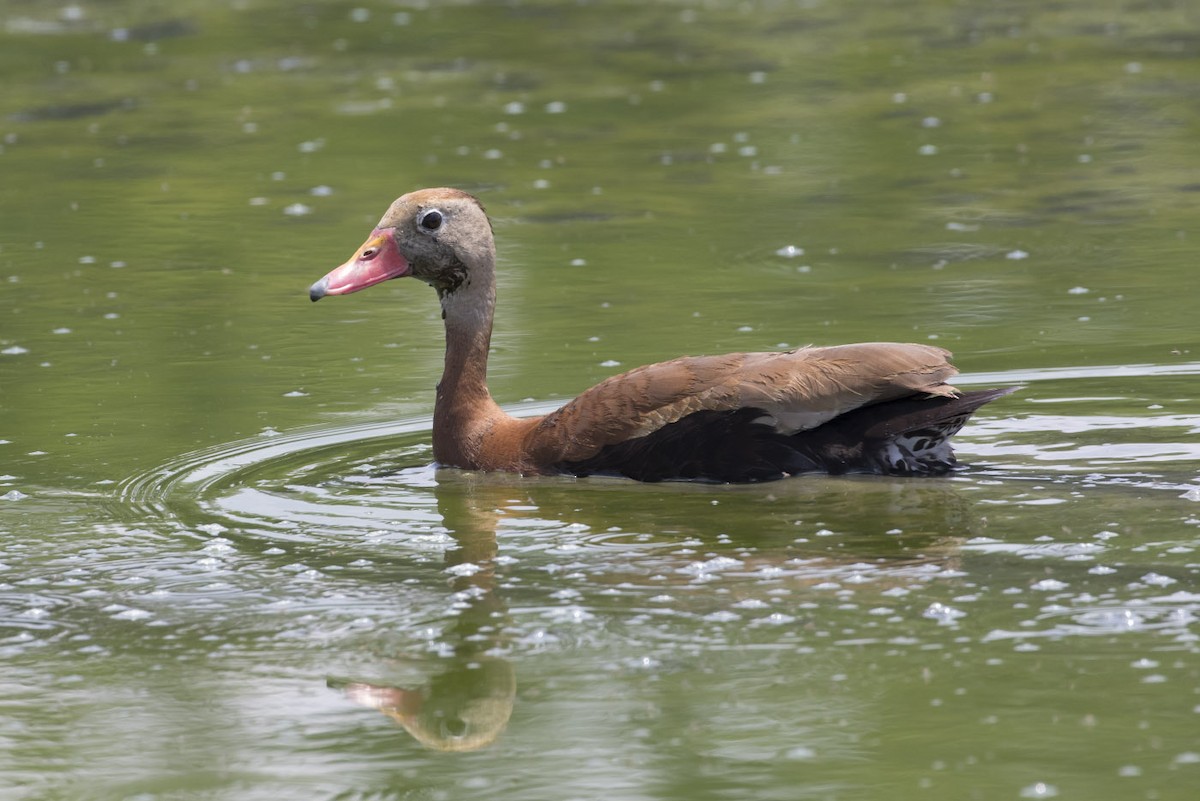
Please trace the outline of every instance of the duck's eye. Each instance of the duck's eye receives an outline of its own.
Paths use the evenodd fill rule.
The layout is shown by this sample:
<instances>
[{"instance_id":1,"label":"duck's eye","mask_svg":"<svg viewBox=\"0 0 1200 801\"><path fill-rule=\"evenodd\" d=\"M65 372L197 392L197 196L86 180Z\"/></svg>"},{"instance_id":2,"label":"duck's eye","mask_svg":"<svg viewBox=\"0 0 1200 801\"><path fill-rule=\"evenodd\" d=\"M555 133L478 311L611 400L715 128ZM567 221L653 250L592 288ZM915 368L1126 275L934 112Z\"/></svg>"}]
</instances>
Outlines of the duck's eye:
<instances>
[{"instance_id":1,"label":"duck's eye","mask_svg":"<svg viewBox=\"0 0 1200 801\"><path fill-rule=\"evenodd\" d=\"M437 231L442 226L443 220L443 215L438 209L431 209L421 214L418 220L418 224L426 231Z\"/></svg>"}]
</instances>

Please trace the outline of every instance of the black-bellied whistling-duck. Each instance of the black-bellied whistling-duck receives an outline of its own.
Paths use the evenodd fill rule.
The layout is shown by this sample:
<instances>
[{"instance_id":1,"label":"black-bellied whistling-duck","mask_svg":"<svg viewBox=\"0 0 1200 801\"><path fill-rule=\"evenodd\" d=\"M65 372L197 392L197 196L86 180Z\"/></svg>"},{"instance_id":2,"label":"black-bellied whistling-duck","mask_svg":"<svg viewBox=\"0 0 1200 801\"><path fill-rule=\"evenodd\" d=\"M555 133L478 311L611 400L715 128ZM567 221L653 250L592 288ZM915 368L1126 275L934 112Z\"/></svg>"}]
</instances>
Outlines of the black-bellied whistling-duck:
<instances>
[{"instance_id":1,"label":"black-bellied whistling-duck","mask_svg":"<svg viewBox=\"0 0 1200 801\"><path fill-rule=\"evenodd\" d=\"M1013 390L1009 388L960 393L945 381L957 372L941 348L915 344L876 343L676 359L642 367L606 379L556 411L542 417L518 419L507 415L494 401L485 382L495 300L495 247L490 223L478 199L460 190L434 187L397 198L355 256L311 286L310 299L351 293L390 279L411 275L431 285L439 295L446 332L445 367L437 389L433 423L433 457L443 466L537 474L618 474L641 480L694 479L727 482L766 481L804 472L942 475L956 464L949 441L978 407Z\"/></svg>"}]
</instances>

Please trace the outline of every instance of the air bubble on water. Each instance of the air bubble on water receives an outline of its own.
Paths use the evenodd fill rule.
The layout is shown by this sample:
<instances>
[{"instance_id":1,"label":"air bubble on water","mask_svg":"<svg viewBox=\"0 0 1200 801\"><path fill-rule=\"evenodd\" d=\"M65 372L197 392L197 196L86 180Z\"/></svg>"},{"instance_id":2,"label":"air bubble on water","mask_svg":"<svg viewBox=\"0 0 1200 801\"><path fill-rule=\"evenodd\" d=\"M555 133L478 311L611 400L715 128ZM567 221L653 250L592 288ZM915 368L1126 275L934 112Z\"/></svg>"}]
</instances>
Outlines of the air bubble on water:
<instances>
[{"instance_id":1,"label":"air bubble on water","mask_svg":"<svg viewBox=\"0 0 1200 801\"><path fill-rule=\"evenodd\" d=\"M226 555L236 551L231 541L221 537L216 537L204 544L201 549L202 552L215 556Z\"/></svg>"},{"instance_id":2,"label":"air bubble on water","mask_svg":"<svg viewBox=\"0 0 1200 801\"><path fill-rule=\"evenodd\" d=\"M29 349L16 345L0 350L0 354L9 355L21 355L29 353Z\"/></svg>"},{"instance_id":3,"label":"air bubble on water","mask_svg":"<svg viewBox=\"0 0 1200 801\"><path fill-rule=\"evenodd\" d=\"M816 758L816 751L810 747L804 746L796 746L786 751L783 755L785 759L794 760L806 760Z\"/></svg>"},{"instance_id":4,"label":"air bubble on water","mask_svg":"<svg viewBox=\"0 0 1200 801\"><path fill-rule=\"evenodd\" d=\"M322 197L333 195L333 189L326 185L319 185L310 189L309 194L313 196Z\"/></svg>"},{"instance_id":5,"label":"air bubble on water","mask_svg":"<svg viewBox=\"0 0 1200 801\"><path fill-rule=\"evenodd\" d=\"M294 390L283 394L283 397L293 398L304 397L308 397L308 393L301 390Z\"/></svg>"},{"instance_id":6,"label":"air bubble on water","mask_svg":"<svg viewBox=\"0 0 1200 801\"><path fill-rule=\"evenodd\" d=\"M585 622L594 618L593 614L578 606L574 605L570 606L552 608L543 613L543 617L556 621L571 623L580 623Z\"/></svg>"},{"instance_id":7,"label":"air bubble on water","mask_svg":"<svg viewBox=\"0 0 1200 801\"><path fill-rule=\"evenodd\" d=\"M1029 253L1018 248L1007 253L1005 257L1010 260L1023 260L1029 257Z\"/></svg>"},{"instance_id":8,"label":"air bubble on water","mask_svg":"<svg viewBox=\"0 0 1200 801\"><path fill-rule=\"evenodd\" d=\"M937 146L931 144L927 144L921 146L918 150L918 154L929 156L938 154L938 150Z\"/></svg>"},{"instance_id":9,"label":"air bubble on water","mask_svg":"<svg viewBox=\"0 0 1200 801\"><path fill-rule=\"evenodd\" d=\"M732 605L732 608L743 609L760 609L767 608L768 604L760 599L748 598L737 602Z\"/></svg>"},{"instance_id":10,"label":"air bubble on water","mask_svg":"<svg viewBox=\"0 0 1200 801\"><path fill-rule=\"evenodd\" d=\"M604 361L600 363L600 366L609 368L616 367L620 366L621 362L614 360L610 359Z\"/></svg>"},{"instance_id":11,"label":"air bubble on water","mask_svg":"<svg viewBox=\"0 0 1200 801\"><path fill-rule=\"evenodd\" d=\"M287 206L283 209L283 214L290 216L303 216L312 213L313 209L311 207L301 203L294 203Z\"/></svg>"},{"instance_id":12,"label":"air bubble on water","mask_svg":"<svg viewBox=\"0 0 1200 801\"><path fill-rule=\"evenodd\" d=\"M1172 765L1189 765L1200 764L1200 753L1194 752L1182 752L1172 759Z\"/></svg>"},{"instance_id":13,"label":"air bubble on water","mask_svg":"<svg viewBox=\"0 0 1200 801\"><path fill-rule=\"evenodd\" d=\"M1163 587L1168 586L1172 584L1177 583L1176 579L1156 573L1151 572L1141 576L1141 581L1147 584Z\"/></svg>"},{"instance_id":14,"label":"air bubble on water","mask_svg":"<svg viewBox=\"0 0 1200 801\"><path fill-rule=\"evenodd\" d=\"M561 101L553 101L545 105L545 113L554 114L559 114L564 113L567 109L567 105Z\"/></svg>"},{"instance_id":15,"label":"air bubble on water","mask_svg":"<svg viewBox=\"0 0 1200 801\"><path fill-rule=\"evenodd\" d=\"M677 569L677 573L701 577L715 573L740 567L745 564L740 560L729 557L719 556L705 561L696 561Z\"/></svg>"},{"instance_id":16,"label":"air bubble on water","mask_svg":"<svg viewBox=\"0 0 1200 801\"><path fill-rule=\"evenodd\" d=\"M1019 797L1035 799L1048 798L1056 797L1059 793L1057 787L1043 782L1037 782L1021 789Z\"/></svg>"},{"instance_id":17,"label":"air bubble on water","mask_svg":"<svg viewBox=\"0 0 1200 801\"><path fill-rule=\"evenodd\" d=\"M1034 583L1031 588L1040 591L1055 591L1064 589L1069 586L1066 582L1054 579L1047 578Z\"/></svg>"},{"instance_id":18,"label":"air bubble on water","mask_svg":"<svg viewBox=\"0 0 1200 801\"><path fill-rule=\"evenodd\" d=\"M482 567L476 564L469 562L465 562L445 568L444 572L454 576L464 577L473 575L481 571Z\"/></svg>"},{"instance_id":19,"label":"air bubble on water","mask_svg":"<svg viewBox=\"0 0 1200 801\"><path fill-rule=\"evenodd\" d=\"M961 610L955 608L938 602L934 602L927 607L922 614L922 617L938 621L941 624L951 624L956 620L966 616L966 613Z\"/></svg>"},{"instance_id":20,"label":"air bubble on water","mask_svg":"<svg viewBox=\"0 0 1200 801\"><path fill-rule=\"evenodd\" d=\"M297 146L299 151L303 153L313 153L323 148L325 144L325 140L322 138L312 140L304 141Z\"/></svg>"},{"instance_id":21,"label":"air bubble on water","mask_svg":"<svg viewBox=\"0 0 1200 801\"><path fill-rule=\"evenodd\" d=\"M805 254L805 250L801 247L794 245L786 245L776 250L775 255L785 258L795 258Z\"/></svg>"},{"instance_id":22,"label":"air bubble on water","mask_svg":"<svg viewBox=\"0 0 1200 801\"><path fill-rule=\"evenodd\" d=\"M1068 290L1067 289L1068 294L1078 295L1081 294L1086 294L1090 292L1088 288L1080 286L1076 286Z\"/></svg>"},{"instance_id":23,"label":"air bubble on water","mask_svg":"<svg viewBox=\"0 0 1200 801\"><path fill-rule=\"evenodd\" d=\"M120 611L112 615L112 619L131 621L141 621L153 617L153 613L148 611L134 608L125 608Z\"/></svg>"}]
</instances>

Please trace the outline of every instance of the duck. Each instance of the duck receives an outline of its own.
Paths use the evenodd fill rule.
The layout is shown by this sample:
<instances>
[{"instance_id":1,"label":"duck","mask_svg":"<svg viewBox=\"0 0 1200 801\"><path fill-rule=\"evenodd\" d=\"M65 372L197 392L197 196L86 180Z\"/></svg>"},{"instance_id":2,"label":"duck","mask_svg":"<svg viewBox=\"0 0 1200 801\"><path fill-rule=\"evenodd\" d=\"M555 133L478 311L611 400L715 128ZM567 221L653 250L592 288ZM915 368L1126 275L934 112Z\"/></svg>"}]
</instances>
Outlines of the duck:
<instances>
[{"instance_id":1,"label":"duck","mask_svg":"<svg viewBox=\"0 0 1200 801\"><path fill-rule=\"evenodd\" d=\"M684 356L611 376L551 413L535 417L512 417L493 399L486 381L496 299L496 248L492 224L480 200L465 191L443 187L412 191L394 201L366 240L349 259L309 287L311 301L357 292L390 280L413 277L433 287L439 299L445 331L444 371L436 388L432 432L433 457L436 465L475 471L507 471L527 475L620 476L645 482L681 480L750 484L809 473L943 476L958 466L950 440L978 408L1018 388L1010 387L961 392L946 382L958 372L945 349L929 345L880 342L718 355Z\"/></svg>"}]
</instances>

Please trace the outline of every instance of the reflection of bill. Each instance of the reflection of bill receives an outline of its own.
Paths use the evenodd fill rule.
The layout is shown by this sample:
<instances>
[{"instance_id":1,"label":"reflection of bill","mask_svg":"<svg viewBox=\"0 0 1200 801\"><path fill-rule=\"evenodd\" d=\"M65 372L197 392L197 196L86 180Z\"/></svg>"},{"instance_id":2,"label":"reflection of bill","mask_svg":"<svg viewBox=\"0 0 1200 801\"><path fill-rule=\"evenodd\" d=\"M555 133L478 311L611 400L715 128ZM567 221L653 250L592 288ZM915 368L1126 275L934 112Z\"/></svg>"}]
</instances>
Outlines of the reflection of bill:
<instances>
[{"instance_id":1,"label":"reflection of bill","mask_svg":"<svg viewBox=\"0 0 1200 801\"><path fill-rule=\"evenodd\" d=\"M361 683L348 683L341 688L348 698L364 706L376 709L397 721L418 741L428 748L445 751L465 751L478 749L491 744L505 728L513 709L516 687L515 675L511 664L499 658L484 658L469 663L457 662L420 689L408 689Z\"/></svg>"}]
</instances>

